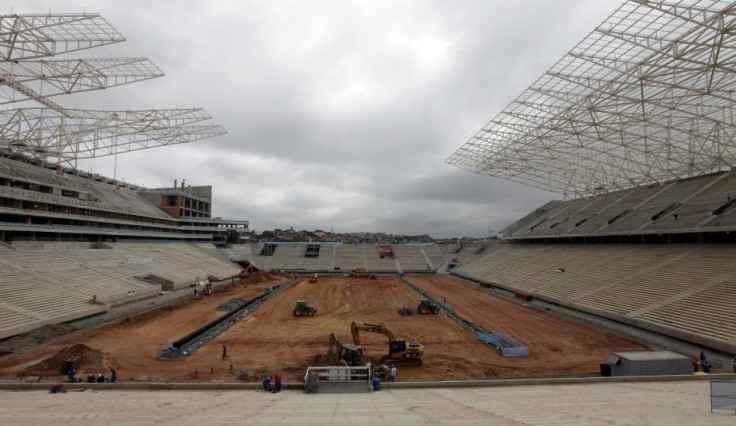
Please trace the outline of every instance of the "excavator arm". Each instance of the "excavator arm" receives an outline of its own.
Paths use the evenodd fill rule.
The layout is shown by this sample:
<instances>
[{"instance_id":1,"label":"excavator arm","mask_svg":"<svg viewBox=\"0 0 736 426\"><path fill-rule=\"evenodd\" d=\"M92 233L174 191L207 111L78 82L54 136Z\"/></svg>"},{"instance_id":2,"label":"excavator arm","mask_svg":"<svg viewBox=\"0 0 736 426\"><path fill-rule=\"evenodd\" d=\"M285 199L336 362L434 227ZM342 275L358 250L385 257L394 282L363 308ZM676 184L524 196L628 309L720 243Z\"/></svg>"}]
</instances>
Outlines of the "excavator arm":
<instances>
[{"instance_id":1,"label":"excavator arm","mask_svg":"<svg viewBox=\"0 0 736 426\"><path fill-rule=\"evenodd\" d=\"M334 333L331 333L330 336L328 352L327 356L329 364L335 364L337 361L338 352L341 345Z\"/></svg>"},{"instance_id":2,"label":"excavator arm","mask_svg":"<svg viewBox=\"0 0 736 426\"><path fill-rule=\"evenodd\" d=\"M383 357L382 361L393 365L408 366L421 366L421 357L424 352L424 347L419 341L413 341L407 342L401 338L396 338L392 332L386 327L382 325L371 324L359 322L352 322L351 327L352 335L355 345L361 346L360 331L384 334L388 338L389 348L389 353Z\"/></svg>"},{"instance_id":3,"label":"excavator arm","mask_svg":"<svg viewBox=\"0 0 736 426\"><path fill-rule=\"evenodd\" d=\"M334 333L331 333L330 336L328 353L327 355L329 363L333 365L348 366L371 366L370 362L363 358L362 349L357 345L341 343Z\"/></svg>"},{"instance_id":4,"label":"excavator arm","mask_svg":"<svg viewBox=\"0 0 736 426\"><path fill-rule=\"evenodd\" d=\"M379 333L384 335L388 338L389 342L395 340L395 336L393 334L389 329L382 325L369 324L361 322L352 322L351 327L351 331L354 342L357 345L361 345L360 340L360 331L370 332L375 333Z\"/></svg>"},{"instance_id":5,"label":"excavator arm","mask_svg":"<svg viewBox=\"0 0 736 426\"><path fill-rule=\"evenodd\" d=\"M254 268L252 264L248 264L246 268L241 271L239 275L242 278L247 277L251 274L253 273Z\"/></svg>"}]
</instances>

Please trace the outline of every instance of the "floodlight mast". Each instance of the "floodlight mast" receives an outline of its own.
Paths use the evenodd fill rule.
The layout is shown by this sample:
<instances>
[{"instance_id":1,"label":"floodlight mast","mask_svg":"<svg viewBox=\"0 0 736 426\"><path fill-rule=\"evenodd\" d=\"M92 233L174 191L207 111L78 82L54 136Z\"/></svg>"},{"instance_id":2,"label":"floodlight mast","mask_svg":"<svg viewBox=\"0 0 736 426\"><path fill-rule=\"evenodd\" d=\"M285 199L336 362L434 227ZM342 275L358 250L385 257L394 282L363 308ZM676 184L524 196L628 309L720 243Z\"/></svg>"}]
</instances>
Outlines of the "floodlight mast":
<instances>
[{"instance_id":1,"label":"floodlight mast","mask_svg":"<svg viewBox=\"0 0 736 426\"><path fill-rule=\"evenodd\" d=\"M626 3L446 160L449 164L481 174L498 177L572 197L577 197L729 169L736 161L736 118L732 114L736 81L736 37L731 36L736 26L736 4L714 1L653 2L639 0Z\"/></svg>"}]
</instances>

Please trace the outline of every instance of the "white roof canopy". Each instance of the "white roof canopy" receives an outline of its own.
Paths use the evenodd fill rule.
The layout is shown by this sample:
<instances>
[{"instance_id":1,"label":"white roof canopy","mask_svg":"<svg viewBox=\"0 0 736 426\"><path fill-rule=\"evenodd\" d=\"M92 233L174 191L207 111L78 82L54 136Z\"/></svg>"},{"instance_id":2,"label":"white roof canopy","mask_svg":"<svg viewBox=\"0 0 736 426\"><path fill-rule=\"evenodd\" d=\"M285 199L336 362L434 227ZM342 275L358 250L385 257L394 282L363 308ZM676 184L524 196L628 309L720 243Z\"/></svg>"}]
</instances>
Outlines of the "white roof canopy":
<instances>
[{"instance_id":1,"label":"white roof canopy","mask_svg":"<svg viewBox=\"0 0 736 426\"><path fill-rule=\"evenodd\" d=\"M736 163L736 118L732 109L736 95L736 5L730 2L691 0L673 2L628 1L446 160L449 164L481 174L498 177L573 197L628 188L654 182L700 175L729 168Z\"/></svg>"},{"instance_id":2,"label":"white roof canopy","mask_svg":"<svg viewBox=\"0 0 736 426\"><path fill-rule=\"evenodd\" d=\"M18 15L0 16L0 105L30 102L41 104L46 108L20 108L0 111L0 149L30 158L69 164L76 168L77 159L98 157L166 145L185 143L227 133L221 126L207 123L211 118L202 108L111 111L105 110L78 110L65 108L49 98L61 95L104 89L164 76L163 72L146 58L49 59L56 55L122 42L126 39L98 14L76 14Z\"/></svg>"}]
</instances>

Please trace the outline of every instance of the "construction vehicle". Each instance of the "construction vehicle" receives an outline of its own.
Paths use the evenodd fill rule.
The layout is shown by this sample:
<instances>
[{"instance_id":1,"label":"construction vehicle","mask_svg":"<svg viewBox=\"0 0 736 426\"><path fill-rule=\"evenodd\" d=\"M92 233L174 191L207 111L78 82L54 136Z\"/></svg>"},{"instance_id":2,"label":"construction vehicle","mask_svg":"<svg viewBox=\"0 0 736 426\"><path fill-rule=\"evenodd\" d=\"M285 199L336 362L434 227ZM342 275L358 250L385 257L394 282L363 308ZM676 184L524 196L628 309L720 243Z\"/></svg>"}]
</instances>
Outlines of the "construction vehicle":
<instances>
[{"instance_id":1,"label":"construction vehicle","mask_svg":"<svg viewBox=\"0 0 736 426\"><path fill-rule=\"evenodd\" d=\"M316 307L308 305L306 301L302 300L297 300L293 313L294 316L311 316L316 315L317 311Z\"/></svg>"},{"instance_id":2,"label":"construction vehicle","mask_svg":"<svg viewBox=\"0 0 736 426\"><path fill-rule=\"evenodd\" d=\"M252 264L248 264L239 274L240 279L241 278L245 278L249 276L249 275L253 273L254 267Z\"/></svg>"},{"instance_id":3,"label":"construction vehicle","mask_svg":"<svg viewBox=\"0 0 736 426\"><path fill-rule=\"evenodd\" d=\"M427 298L422 298L417 308L417 312L421 314L437 314L441 311L439 305Z\"/></svg>"},{"instance_id":4,"label":"construction vehicle","mask_svg":"<svg viewBox=\"0 0 736 426\"><path fill-rule=\"evenodd\" d=\"M309 283L317 283L318 281L318 279L317 274L313 274L313 275L309 277Z\"/></svg>"},{"instance_id":5,"label":"construction vehicle","mask_svg":"<svg viewBox=\"0 0 736 426\"><path fill-rule=\"evenodd\" d=\"M358 345L346 343L345 344L341 343L334 333L331 332L328 353L328 360L332 365L347 366L369 366L370 368L371 363L363 357L362 348Z\"/></svg>"},{"instance_id":6,"label":"construction vehicle","mask_svg":"<svg viewBox=\"0 0 736 426\"><path fill-rule=\"evenodd\" d=\"M355 278L367 278L370 276L369 275L365 268L357 268L352 270L349 274L350 277Z\"/></svg>"},{"instance_id":7,"label":"construction vehicle","mask_svg":"<svg viewBox=\"0 0 736 426\"><path fill-rule=\"evenodd\" d=\"M371 376L383 378L390 369L385 363L372 369L372 362L363 357L362 348L358 345L348 343L342 344L333 332L331 332L328 353L328 363L340 366L366 366L371 368Z\"/></svg>"},{"instance_id":8,"label":"construction vehicle","mask_svg":"<svg viewBox=\"0 0 736 426\"><path fill-rule=\"evenodd\" d=\"M203 294L206 295L210 295L214 292L214 288L212 284L208 282L207 282L204 287Z\"/></svg>"},{"instance_id":9,"label":"construction vehicle","mask_svg":"<svg viewBox=\"0 0 736 426\"><path fill-rule=\"evenodd\" d=\"M411 341L407 343L404 339L395 337L393 333L386 327L382 325L377 325L358 322L352 322L351 327L352 336L355 344L361 345L360 335L360 331L384 334L389 342L389 353L382 357L382 362L393 366L402 367L419 366L422 364L421 357L424 352L424 347L419 341Z\"/></svg>"}]
</instances>

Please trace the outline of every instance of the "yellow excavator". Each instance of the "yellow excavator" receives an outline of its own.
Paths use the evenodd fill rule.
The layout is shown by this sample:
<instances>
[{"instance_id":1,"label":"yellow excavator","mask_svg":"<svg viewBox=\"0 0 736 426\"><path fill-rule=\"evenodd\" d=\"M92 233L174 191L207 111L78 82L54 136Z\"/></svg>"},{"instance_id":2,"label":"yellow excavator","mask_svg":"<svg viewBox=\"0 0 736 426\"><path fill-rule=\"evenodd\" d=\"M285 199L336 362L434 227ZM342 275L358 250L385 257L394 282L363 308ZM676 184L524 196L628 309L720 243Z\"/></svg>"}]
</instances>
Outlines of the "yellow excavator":
<instances>
[{"instance_id":1,"label":"yellow excavator","mask_svg":"<svg viewBox=\"0 0 736 426\"><path fill-rule=\"evenodd\" d=\"M239 277L241 278L245 278L252 274L254 270L254 266L251 264L249 264L240 272Z\"/></svg>"},{"instance_id":2,"label":"yellow excavator","mask_svg":"<svg viewBox=\"0 0 736 426\"><path fill-rule=\"evenodd\" d=\"M362 348L358 345L347 343L341 343L334 333L331 332L328 353L328 359L330 364L340 366L366 366L370 368L372 377L384 377L390 368L385 364L374 367L371 362L363 357Z\"/></svg>"},{"instance_id":3,"label":"yellow excavator","mask_svg":"<svg viewBox=\"0 0 736 426\"><path fill-rule=\"evenodd\" d=\"M370 276L369 275L365 268L357 268L352 270L351 270L349 274L349 277L354 278L367 278Z\"/></svg>"},{"instance_id":4,"label":"yellow excavator","mask_svg":"<svg viewBox=\"0 0 736 426\"><path fill-rule=\"evenodd\" d=\"M362 348L358 345L346 343L346 344L341 343L334 333L331 332L328 353L328 359L330 364L342 366L370 366L370 363L363 357Z\"/></svg>"},{"instance_id":5,"label":"yellow excavator","mask_svg":"<svg viewBox=\"0 0 736 426\"><path fill-rule=\"evenodd\" d=\"M393 366L402 367L421 366L422 363L421 358L424 352L424 347L420 342L411 340L407 343L404 339L395 337L393 333L386 327L382 325L369 324L360 322L352 322L351 327L352 334L355 345L360 346L361 342L360 337L360 331L384 334L389 341L389 353L382 358L382 362Z\"/></svg>"}]
</instances>

